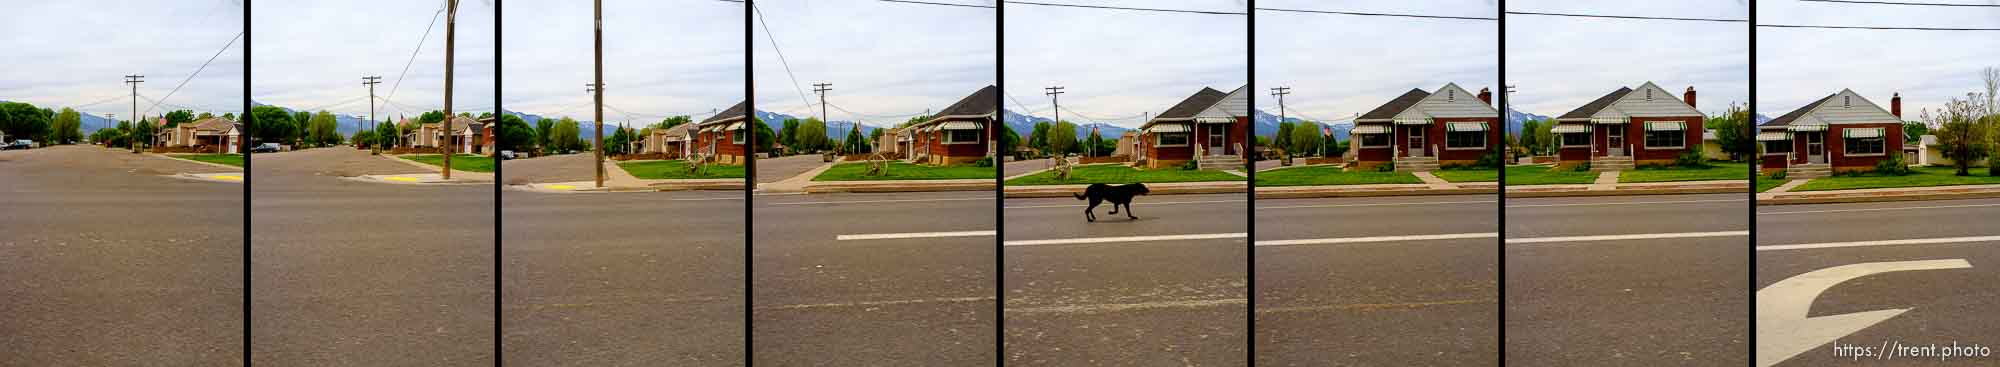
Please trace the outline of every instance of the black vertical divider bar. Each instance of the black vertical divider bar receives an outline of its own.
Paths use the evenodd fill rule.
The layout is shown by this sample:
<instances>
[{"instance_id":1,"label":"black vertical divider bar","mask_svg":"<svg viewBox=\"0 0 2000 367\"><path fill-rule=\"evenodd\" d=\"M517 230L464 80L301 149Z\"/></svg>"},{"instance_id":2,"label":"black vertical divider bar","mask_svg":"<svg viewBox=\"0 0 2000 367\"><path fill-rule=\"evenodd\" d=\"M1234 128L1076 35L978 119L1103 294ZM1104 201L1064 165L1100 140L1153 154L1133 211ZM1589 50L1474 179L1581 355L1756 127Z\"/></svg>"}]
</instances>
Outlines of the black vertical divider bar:
<instances>
[{"instance_id":1,"label":"black vertical divider bar","mask_svg":"<svg viewBox=\"0 0 2000 367\"><path fill-rule=\"evenodd\" d=\"M1761 165L1761 154L1753 154L1750 159L1753 163L1748 171L1750 182L1745 193L1747 198L1746 218L1748 231L1746 251L1748 252L1746 290L1749 301L1745 311L1749 327L1746 337L1750 346L1758 345L1756 333L1757 321L1755 316L1757 301L1756 290L1756 245L1757 223L1756 185ZM1748 9L1747 41L1748 49L1746 53L1748 74L1748 88L1749 96L1747 104L1748 116L1744 124L1750 136L1756 136L1755 120L1757 100L1756 13L1755 2L1746 5ZM1751 347L1749 360L1756 361L1756 347ZM1751 144L1762 144L1758 142Z\"/></svg>"},{"instance_id":2,"label":"black vertical divider bar","mask_svg":"<svg viewBox=\"0 0 2000 367\"><path fill-rule=\"evenodd\" d=\"M744 194L743 256L744 272L743 303L744 331L743 350L744 366L748 367L753 365L754 337L754 308L752 287L754 277L752 255L754 247L754 194L756 187L756 133L758 125L748 125L745 150L749 154L744 154L746 167ZM746 124L763 124L757 119L754 98L754 50L753 46L754 0L744 0L743 4L744 18L744 52L743 56L745 93L744 98Z\"/></svg>"},{"instance_id":3,"label":"black vertical divider bar","mask_svg":"<svg viewBox=\"0 0 2000 367\"><path fill-rule=\"evenodd\" d=\"M1495 327L1497 342L1500 346L1496 357L1499 365L1506 365L1506 258L1506 186L1505 171L1507 164L1504 160L1506 149L1506 141L1503 136L1500 143L1503 160L1499 166L1496 208L1496 261L1497 265L1496 280L1497 318ZM1499 0L1496 7L1497 61L1500 93L1501 119L1503 134L1509 133L1505 129L1510 126L1511 112L1511 87L1507 81L1506 66L1506 0Z\"/></svg>"},{"instance_id":4,"label":"black vertical divider bar","mask_svg":"<svg viewBox=\"0 0 2000 367\"><path fill-rule=\"evenodd\" d=\"M995 302L994 306L995 324L995 366L1005 365L1005 286L1004 275L1006 271L1005 262L1005 208L1005 183L1004 158L1008 152L999 150L1005 145L988 142L995 147L994 167L995 171L995 213L994 260ZM996 1L994 6L995 20L995 88L1002 93L995 93L995 117L991 123L995 124L996 138L1005 139L1010 128L1005 125L1005 105L1004 52L1004 26L1005 22L1004 9L1005 1ZM1014 144L1022 144L1017 140Z\"/></svg>"},{"instance_id":5,"label":"black vertical divider bar","mask_svg":"<svg viewBox=\"0 0 2000 367\"><path fill-rule=\"evenodd\" d=\"M1256 157L1250 153L1255 150L1254 123L1248 128L1250 137L1246 137L1247 150L1239 153L1248 158L1244 160L1246 175L1245 227L1246 275L1246 331L1246 365L1254 365L1256 360L1256 295L1255 206L1255 193ZM1245 89L1246 107L1254 116L1255 106L1255 0L1248 0L1245 9L1246 18Z\"/></svg>"},{"instance_id":6,"label":"black vertical divider bar","mask_svg":"<svg viewBox=\"0 0 2000 367\"><path fill-rule=\"evenodd\" d=\"M251 187L254 177L252 167L253 163L248 150L249 145L239 138L237 145L238 153L244 155L242 202L243 210L242 234L243 240L242 277L243 281L242 306L242 361L245 366L251 365L252 318L250 310L252 306L251 289L251 233L252 218ZM252 105L251 90L251 9L252 0L244 0L242 8L243 16L243 79L243 115L238 120L254 122L249 118Z\"/></svg>"},{"instance_id":7,"label":"black vertical divider bar","mask_svg":"<svg viewBox=\"0 0 2000 367\"><path fill-rule=\"evenodd\" d=\"M504 325L503 309L500 303L502 292L502 276L503 208L502 200L504 169L503 161L497 151L489 152L495 161L493 194L494 216L494 284L493 282L495 300L494 307L494 363L495 367L503 365L504 355L503 345ZM494 0L494 72L493 77L494 117L495 133L500 131L498 125L505 110L502 104L502 68L503 64L502 49L504 44L502 40L502 0Z\"/></svg>"}]
</instances>

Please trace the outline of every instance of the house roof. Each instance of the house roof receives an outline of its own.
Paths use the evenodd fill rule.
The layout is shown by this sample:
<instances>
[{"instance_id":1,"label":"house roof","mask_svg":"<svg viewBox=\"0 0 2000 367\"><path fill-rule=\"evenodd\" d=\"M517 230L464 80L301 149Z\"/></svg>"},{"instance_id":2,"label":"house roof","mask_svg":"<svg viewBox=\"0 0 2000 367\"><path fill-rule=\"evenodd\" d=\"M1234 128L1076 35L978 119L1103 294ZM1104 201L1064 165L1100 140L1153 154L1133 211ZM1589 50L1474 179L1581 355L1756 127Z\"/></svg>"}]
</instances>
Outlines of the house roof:
<instances>
[{"instance_id":1,"label":"house roof","mask_svg":"<svg viewBox=\"0 0 2000 367\"><path fill-rule=\"evenodd\" d=\"M684 123L667 129L661 130L654 130L652 134L656 134L668 136L689 136L691 132L698 124L690 123Z\"/></svg>"},{"instance_id":2,"label":"house roof","mask_svg":"<svg viewBox=\"0 0 2000 367\"><path fill-rule=\"evenodd\" d=\"M1160 114L1146 124L1150 125L1155 121L1165 120L1186 119L1191 118L1201 111L1223 100L1228 94L1208 87L1203 88Z\"/></svg>"},{"instance_id":3,"label":"house roof","mask_svg":"<svg viewBox=\"0 0 2000 367\"><path fill-rule=\"evenodd\" d=\"M225 132L234 127L235 122L230 120L218 117L212 117L188 123L193 125L193 129L197 131L202 131Z\"/></svg>"},{"instance_id":4,"label":"house roof","mask_svg":"<svg viewBox=\"0 0 2000 367\"><path fill-rule=\"evenodd\" d=\"M990 115L997 110L998 96L997 86L987 85L941 110L925 122L930 122L945 119L973 117Z\"/></svg>"},{"instance_id":5,"label":"house roof","mask_svg":"<svg viewBox=\"0 0 2000 367\"><path fill-rule=\"evenodd\" d=\"M1838 93L1829 95L1797 109L1761 124L1758 126L1786 126L1801 117L1832 99Z\"/></svg>"},{"instance_id":6,"label":"house roof","mask_svg":"<svg viewBox=\"0 0 2000 367\"><path fill-rule=\"evenodd\" d=\"M1359 116L1356 120L1387 120L1415 105L1431 94L1421 89L1413 89L1391 100L1386 103Z\"/></svg>"},{"instance_id":7,"label":"house roof","mask_svg":"<svg viewBox=\"0 0 2000 367\"><path fill-rule=\"evenodd\" d=\"M699 124L704 125L734 121L743 119L747 111L747 101L741 101L733 106L703 120Z\"/></svg>"},{"instance_id":8,"label":"house roof","mask_svg":"<svg viewBox=\"0 0 2000 367\"><path fill-rule=\"evenodd\" d=\"M1560 115L1557 119L1586 119L1590 118L1600 111L1610 106L1626 95L1634 90L1627 87L1621 87L1614 91L1588 103L1576 109Z\"/></svg>"}]
</instances>

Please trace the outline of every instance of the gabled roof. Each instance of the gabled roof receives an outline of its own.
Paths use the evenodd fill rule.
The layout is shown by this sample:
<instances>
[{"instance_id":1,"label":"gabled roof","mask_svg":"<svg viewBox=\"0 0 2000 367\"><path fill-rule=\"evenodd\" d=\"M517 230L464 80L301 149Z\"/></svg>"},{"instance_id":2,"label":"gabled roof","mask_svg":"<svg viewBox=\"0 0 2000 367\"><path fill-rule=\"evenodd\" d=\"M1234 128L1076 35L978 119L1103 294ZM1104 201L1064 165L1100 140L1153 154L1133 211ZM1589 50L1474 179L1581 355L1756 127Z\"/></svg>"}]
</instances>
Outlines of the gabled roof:
<instances>
[{"instance_id":1,"label":"gabled roof","mask_svg":"<svg viewBox=\"0 0 2000 367\"><path fill-rule=\"evenodd\" d=\"M192 125L192 128L197 131L204 131L225 132L234 126L236 122L218 117L212 117L188 123L183 125Z\"/></svg>"},{"instance_id":2,"label":"gabled roof","mask_svg":"<svg viewBox=\"0 0 2000 367\"><path fill-rule=\"evenodd\" d=\"M691 123L684 123L667 129L659 130L653 130L652 134L657 134L667 136L687 136L691 135L690 132L699 124Z\"/></svg>"},{"instance_id":3,"label":"gabled roof","mask_svg":"<svg viewBox=\"0 0 2000 367\"><path fill-rule=\"evenodd\" d=\"M1832 99L1837 93L1831 94L1797 109L1761 124L1758 126L1786 126L1801 117Z\"/></svg>"},{"instance_id":4,"label":"gabled roof","mask_svg":"<svg viewBox=\"0 0 2000 367\"><path fill-rule=\"evenodd\" d=\"M740 102L722 111L699 122L702 125L730 122L744 119L747 112L747 101L740 101Z\"/></svg>"},{"instance_id":5,"label":"gabled roof","mask_svg":"<svg viewBox=\"0 0 2000 367\"><path fill-rule=\"evenodd\" d=\"M1181 120L1190 119L1202 110L1223 100L1228 94L1208 87L1203 87L1202 89L1156 116L1152 120L1147 122L1147 126L1163 120Z\"/></svg>"},{"instance_id":6,"label":"gabled roof","mask_svg":"<svg viewBox=\"0 0 2000 367\"><path fill-rule=\"evenodd\" d=\"M1431 94L1421 89L1413 89L1355 118L1357 122L1366 122L1363 120L1372 120L1387 121L1418 103Z\"/></svg>"},{"instance_id":7,"label":"gabled roof","mask_svg":"<svg viewBox=\"0 0 2000 367\"><path fill-rule=\"evenodd\" d=\"M1611 92L1576 109L1560 115L1557 119L1586 119L1590 118L1600 111L1610 106L1634 90L1626 86L1620 88Z\"/></svg>"},{"instance_id":8,"label":"gabled roof","mask_svg":"<svg viewBox=\"0 0 2000 367\"><path fill-rule=\"evenodd\" d=\"M997 86L988 85L944 108L925 121L926 123L945 119L990 116L997 110L998 96Z\"/></svg>"}]
</instances>

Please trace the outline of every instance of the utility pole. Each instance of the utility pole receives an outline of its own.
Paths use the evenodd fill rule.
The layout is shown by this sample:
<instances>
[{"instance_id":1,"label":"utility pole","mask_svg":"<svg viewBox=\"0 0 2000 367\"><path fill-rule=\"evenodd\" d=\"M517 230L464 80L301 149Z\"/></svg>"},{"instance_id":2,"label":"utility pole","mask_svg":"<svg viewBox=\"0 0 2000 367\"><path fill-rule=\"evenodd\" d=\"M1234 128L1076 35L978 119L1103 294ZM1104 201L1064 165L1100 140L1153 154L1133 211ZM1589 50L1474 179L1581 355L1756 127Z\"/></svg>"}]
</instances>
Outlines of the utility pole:
<instances>
[{"instance_id":1,"label":"utility pole","mask_svg":"<svg viewBox=\"0 0 2000 367\"><path fill-rule=\"evenodd\" d=\"M369 90L370 110L368 127L371 132L375 131L375 115L374 92L374 86L380 83L380 76L363 76L363 84L367 86ZM379 137L368 143L371 149L371 155L379 153Z\"/></svg>"},{"instance_id":2,"label":"utility pole","mask_svg":"<svg viewBox=\"0 0 2000 367\"><path fill-rule=\"evenodd\" d=\"M831 91L830 83L813 83L813 90L819 97L822 109L821 120L824 126L833 126L827 116L827 105L825 101L825 96L826 92ZM835 144L837 152L840 148L839 144ZM830 133L828 139L833 139Z\"/></svg>"},{"instance_id":3,"label":"utility pole","mask_svg":"<svg viewBox=\"0 0 2000 367\"><path fill-rule=\"evenodd\" d=\"M1278 121L1279 124L1284 124L1287 120L1286 111L1284 101L1284 96L1290 94L1290 87L1279 86L1271 88L1271 93L1277 100L1280 107L1280 118ZM1274 144L1280 139L1286 139L1287 137L1274 135L1272 141Z\"/></svg>"},{"instance_id":4,"label":"utility pole","mask_svg":"<svg viewBox=\"0 0 2000 367\"><path fill-rule=\"evenodd\" d=\"M117 120L115 117L115 113L107 113L106 118L110 124L107 128L116 128ZM98 143L104 144L106 148L111 148L111 142L105 141L98 141Z\"/></svg>"},{"instance_id":5,"label":"utility pole","mask_svg":"<svg viewBox=\"0 0 2000 367\"><path fill-rule=\"evenodd\" d=\"M1513 85L1503 86L1503 94L1500 101L1501 109L1501 128L1504 129L1510 125L1511 115L1511 111L1508 107L1508 103L1511 99L1511 95L1517 91L1517 86ZM1557 136L1558 142L1556 146L1560 146L1560 142L1561 137ZM1527 131L1517 132L1525 135ZM1529 155L1533 155L1535 153L1530 151Z\"/></svg>"},{"instance_id":6,"label":"utility pole","mask_svg":"<svg viewBox=\"0 0 2000 367\"><path fill-rule=\"evenodd\" d=\"M589 85L589 91L593 93L594 105L594 117L595 143L593 148L595 157L595 185L599 188L604 187L605 176L604 161L603 116L603 73L602 40L602 0L594 0L593 26L594 30L594 82Z\"/></svg>"},{"instance_id":7,"label":"utility pole","mask_svg":"<svg viewBox=\"0 0 2000 367\"><path fill-rule=\"evenodd\" d=\"M444 103L443 110L444 114L443 131L447 136L447 143L452 129L452 124L455 117L452 110L453 72L455 41L455 16L458 0L448 0L446 38ZM449 144L442 144L448 146L442 148L442 179L450 180L453 153L450 149Z\"/></svg>"},{"instance_id":8,"label":"utility pole","mask_svg":"<svg viewBox=\"0 0 2000 367\"><path fill-rule=\"evenodd\" d=\"M136 87L139 83L143 83L144 75L127 75L125 78L125 83L131 86L131 96L132 100L131 104L134 126L133 131L138 131L138 124L144 123L138 116L136 109ZM129 131L127 139L132 148L134 155L140 153L139 145L139 138L150 139L150 136L146 137L134 137Z\"/></svg>"},{"instance_id":9,"label":"utility pole","mask_svg":"<svg viewBox=\"0 0 2000 367\"><path fill-rule=\"evenodd\" d=\"M1061 90L1065 88L1061 86L1052 86L1050 87L1045 87L1045 95L1050 96L1052 103L1052 110L1054 117L1054 123L1061 123L1060 114L1059 95L1065 93ZM1067 152L1063 152L1057 155L1060 156L1066 156ZM1045 145L1046 143L1046 136L1045 138Z\"/></svg>"}]
</instances>

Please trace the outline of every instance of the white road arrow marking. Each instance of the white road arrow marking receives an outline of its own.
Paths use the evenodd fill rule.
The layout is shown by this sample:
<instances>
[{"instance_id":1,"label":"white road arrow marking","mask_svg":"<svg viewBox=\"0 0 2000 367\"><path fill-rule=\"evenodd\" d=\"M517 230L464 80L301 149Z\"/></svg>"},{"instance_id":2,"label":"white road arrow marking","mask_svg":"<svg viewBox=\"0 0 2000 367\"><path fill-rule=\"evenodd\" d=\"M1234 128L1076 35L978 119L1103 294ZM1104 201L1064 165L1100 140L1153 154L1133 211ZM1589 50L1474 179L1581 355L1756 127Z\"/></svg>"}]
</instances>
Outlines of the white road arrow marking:
<instances>
[{"instance_id":1,"label":"white road arrow marking","mask_svg":"<svg viewBox=\"0 0 2000 367\"><path fill-rule=\"evenodd\" d=\"M1807 316L1816 297L1826 290L1845 281L1874 274L1899 271L1955 269L1970 268L1970 263L1963 259L1863 263L1839 266L1813 271L1785 279L1757 291L1756 317L1758 366L1769 367L1905 312L1910 309L1893 309L1814 317Z\"/></svg>"}]
</instances>

